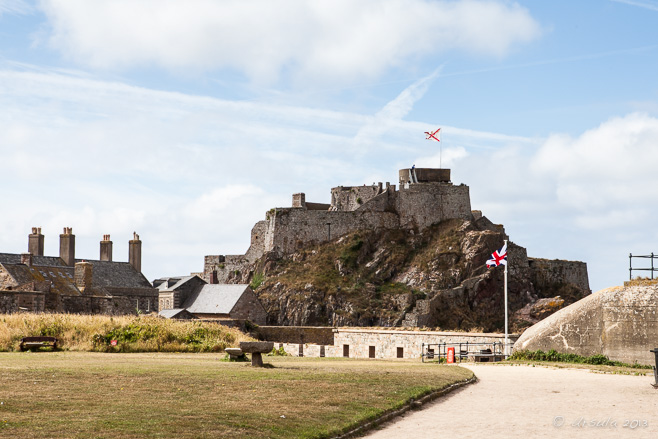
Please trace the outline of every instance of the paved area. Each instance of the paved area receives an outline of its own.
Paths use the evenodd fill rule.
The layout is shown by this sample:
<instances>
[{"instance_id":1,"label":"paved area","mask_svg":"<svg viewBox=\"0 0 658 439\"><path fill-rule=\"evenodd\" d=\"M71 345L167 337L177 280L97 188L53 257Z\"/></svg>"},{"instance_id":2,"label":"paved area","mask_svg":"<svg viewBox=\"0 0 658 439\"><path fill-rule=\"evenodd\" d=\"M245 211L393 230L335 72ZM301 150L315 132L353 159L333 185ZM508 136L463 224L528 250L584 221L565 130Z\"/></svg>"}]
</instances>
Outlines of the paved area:
<instances>
[{"instance_id":1,"label":"paved area","mask_svg":"<svg viewBox=\"0 0 658 439\"><path fill-rule=\"evenodd\" d=\"M658 438L658 391L651 386L653 375L638 376L603 374L577 369L557 369L542 367L497 365L469 365L479 379L477 383L465 387L426 406L421 410L408 412L405 416L383 426L365 437L373 439L432 438L458 437L469 438L598 438L618 437L639 438Z\"/></svg>"}]
</instances>

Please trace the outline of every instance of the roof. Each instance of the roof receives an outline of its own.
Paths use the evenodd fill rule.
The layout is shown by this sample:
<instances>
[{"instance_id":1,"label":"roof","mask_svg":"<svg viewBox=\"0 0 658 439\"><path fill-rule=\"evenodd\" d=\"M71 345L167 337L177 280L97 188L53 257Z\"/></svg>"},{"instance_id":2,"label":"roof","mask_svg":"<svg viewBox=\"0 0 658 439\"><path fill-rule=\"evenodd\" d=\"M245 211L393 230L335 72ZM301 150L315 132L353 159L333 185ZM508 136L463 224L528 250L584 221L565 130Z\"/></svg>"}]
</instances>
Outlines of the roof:
<instances>
[{"instance_id":1,"label":"roof","mask_svg":"<svg viewBox=\"0 0 658 439\"><path fill-rule=\"evenodd\" d=\"M163 310L159 312L159 316L166 318L170 318L168 319L174 318L179 315L186 312L186 310L184 309L177 308L175 309L169 309Z\"/></svg>"},{"instance_id":2,"label":"roof","mask_svg":"<svg viewBox=\"0 0 658 439\"><path fill-rule=\"evenodd\" d=\"M87 262L92 264L93 279L92 284L92 288L153 288L149 281L128 262L101 261L95 260L81 260L76 259L76 262Z\"/></svg>"},{"instance_id":3,"label":"roof","mask_svg":"<svg viewBox=\"0 0 658 439\"><path fill-rule=\"evenodd\" d=\"M65 263L60 257L40 256L32 256L32 264L40 266L57 266L66 267ZM0 253L0 264L21 264L21 254Z\"/></svg>"},{"instance_id":4,"label":"roof","mask_svg":"<svg viewBox=\"0 0 658 439\"><path fill-rule=\"evenodd\" d=\"M247 284L207 284L193 292L183 305L191 314L229 314L239 300L249 287Z\"/></svg>"},{"instance_id":5,"label":"roof","mask_svg":"<svg viewBox=\"0 0 658 439\"><path fill-rule=\"evenodd\" d=\"M194 278L199 276L180 276L176 277L166 277L154 280L152 285L161 291L170 290L174 290L178 288L187 282Z\"/></svg>"},{"instance_id":6,"label":"roof","mask_svg":"<svg viewBox=\"0 0 658 439\"><path fill-rule=\"evenodd\" d=\"M19 287L32 282L45 283L51 283L50 291L61 294L72 295L81 295L80 291L76 288L73 282L74 269L70 267L38 266L34 265L30 267L22 264L1 264L4 268L17 283Z\"/></svg>"}]
</instances>

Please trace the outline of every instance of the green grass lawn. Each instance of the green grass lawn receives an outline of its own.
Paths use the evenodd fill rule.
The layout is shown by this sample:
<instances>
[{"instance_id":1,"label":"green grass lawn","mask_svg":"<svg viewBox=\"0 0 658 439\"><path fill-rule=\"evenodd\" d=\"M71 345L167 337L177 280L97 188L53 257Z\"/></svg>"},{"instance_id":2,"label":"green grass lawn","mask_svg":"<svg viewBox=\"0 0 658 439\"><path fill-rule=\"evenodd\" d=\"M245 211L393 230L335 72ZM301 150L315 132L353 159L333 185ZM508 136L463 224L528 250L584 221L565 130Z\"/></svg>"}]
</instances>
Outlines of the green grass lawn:
<instances>
[{"instance_id":1,"label":"green grass lawn","mask_svg":"<svg viewBox=\"0 0 658 439\"><path fill-rule=\"evenodd\" d=\"M160 353L121 354L70 352L28 352L24 353L0 353L0 437L25 438L261 438L299 438L328 437L422 395L472 377L472 372L458 367L423 364L417 361L397 361L263 357L273 367L253 368L247 363L223 362L223 354L182 354Z\"/></svg>"}]
</instances>

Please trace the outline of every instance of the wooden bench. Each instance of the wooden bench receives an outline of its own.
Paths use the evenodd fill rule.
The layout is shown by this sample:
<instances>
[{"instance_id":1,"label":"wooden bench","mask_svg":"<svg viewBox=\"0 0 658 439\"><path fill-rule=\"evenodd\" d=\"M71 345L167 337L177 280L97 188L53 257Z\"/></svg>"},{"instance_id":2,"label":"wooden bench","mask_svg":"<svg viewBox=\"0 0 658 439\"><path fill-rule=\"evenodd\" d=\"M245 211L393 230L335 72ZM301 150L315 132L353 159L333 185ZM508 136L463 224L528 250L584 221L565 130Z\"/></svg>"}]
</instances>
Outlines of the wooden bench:
<instances>
[{"instance_id":1,"label":"wooden bench","mask_svg":"<svg viewBox=\"0 0 658 439\"><path fill-rule=\"evenodd\" d=\"M39 336L41 337L26 337L22 338L20 345L20 350L22 351L34 349L38 349L42 347L49 347L53 350L57 350L57 338L53 337Z\"/></svg>"}]
</instances>

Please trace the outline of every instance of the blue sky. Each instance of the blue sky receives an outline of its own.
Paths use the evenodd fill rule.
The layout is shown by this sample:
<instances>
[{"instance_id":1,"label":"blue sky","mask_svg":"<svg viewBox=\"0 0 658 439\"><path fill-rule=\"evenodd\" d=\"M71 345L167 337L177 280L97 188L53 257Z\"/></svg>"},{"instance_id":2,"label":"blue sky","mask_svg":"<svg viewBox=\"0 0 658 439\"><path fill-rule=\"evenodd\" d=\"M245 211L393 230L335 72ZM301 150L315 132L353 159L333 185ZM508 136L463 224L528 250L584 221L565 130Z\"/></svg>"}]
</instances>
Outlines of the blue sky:
<instances>
[{"instance_id":1,"label":"blue sky","mask_svg":"<svg viewBox=\"0 0 658 439\"><path fill-rule=\"evenodd\" d=\"M0 252L24 252L31 226L42 226L48 254L58 254L58 236L64 226L74 227L78 258L98 258L98 244L103 234L112 234L116 260L127 260L127 242L136 230L144 241L143 270L148 279L201 271L205 254L241 254L248 248L250 228L273 206L290 206L292 192L306 192L308 201L329 202L330 187L396 180L397 169L411 165L439 166L438 144L424 140L424 130L442 127L442 163L452 168L453 182L470 185L472 205L496 223L504 224L511 240L527 248L529 256L587 261L592 290L620 284L628 277L628 253L643 254L658 251L655 219L658 215L658 0L549 1L431 1L417 0L311 1L82 1L40 1L0 0L0 159L6 184L0 218Z\"/></svg>"}]
</instances>

